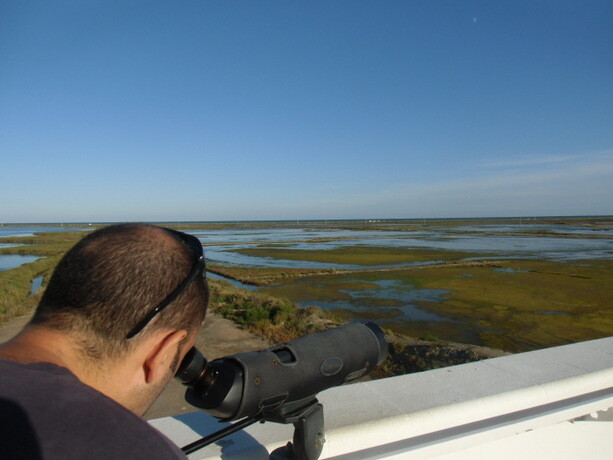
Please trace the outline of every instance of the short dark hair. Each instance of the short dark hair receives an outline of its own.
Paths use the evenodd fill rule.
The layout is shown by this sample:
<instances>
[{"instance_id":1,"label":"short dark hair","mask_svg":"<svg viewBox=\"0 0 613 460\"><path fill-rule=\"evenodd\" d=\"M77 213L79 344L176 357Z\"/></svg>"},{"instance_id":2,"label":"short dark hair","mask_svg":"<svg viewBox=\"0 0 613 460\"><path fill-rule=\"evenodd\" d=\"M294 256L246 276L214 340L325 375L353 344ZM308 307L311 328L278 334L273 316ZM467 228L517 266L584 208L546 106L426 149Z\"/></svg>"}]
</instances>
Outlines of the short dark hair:
<instances>
[{"instance_id":1,"label":"short dark hair","mask_svg":"<svg viewBox=\"0 0 613 460\"><path fill-rule=\"evenodd\" d=\"M156 330L165 329L184 329L190 332L195 331L204 319L209 296L206 280L202 278L195 279L182 294L167 308L156 317L138 336L128 340L126 335L151 309L165 298L189 273L198 255L192 254L176 235L160 227L144 224L121 224L105 227L89 234L67 252L57 265L31 322L74 334L79 340L86 353L93 357L116 357L128 351L134 342Z\"/></svg>"}]
</instances>

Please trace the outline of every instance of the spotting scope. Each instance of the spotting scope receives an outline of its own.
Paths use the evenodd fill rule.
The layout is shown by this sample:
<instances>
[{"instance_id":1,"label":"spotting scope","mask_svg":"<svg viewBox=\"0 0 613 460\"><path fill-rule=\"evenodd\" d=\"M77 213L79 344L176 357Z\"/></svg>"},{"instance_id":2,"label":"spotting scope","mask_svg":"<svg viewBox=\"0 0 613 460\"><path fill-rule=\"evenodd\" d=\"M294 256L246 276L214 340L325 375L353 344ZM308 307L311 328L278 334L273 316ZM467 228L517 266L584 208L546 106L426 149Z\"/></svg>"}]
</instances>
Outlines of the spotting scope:
<instances>
[{"instance_id":1,"label":"spotting scope","mask_svg":"<svg viewBox=\"0 0 613 460\"><path fill-rule=\"evenodd\" d=\"M316 441L320 450L316 454L296 455L295 458L317 458L323 443L323 412L316 398L317 393L329 388L353 381L368 374L387 357L388 343L381 328L372 322L354 322L343 326L310 335L263 350L232 355L208 362L196 348L192 348L184 358L174 378L188 387L185 398L188 403L223 421L243 419L251 421L247 425L259 420L281 423L293 423L298 431L297 421L302 415L313 412L315 406L319 407L318 423L320 436ZM294 445L298 441L294 434Z\"/></svg>"}]
</instances>

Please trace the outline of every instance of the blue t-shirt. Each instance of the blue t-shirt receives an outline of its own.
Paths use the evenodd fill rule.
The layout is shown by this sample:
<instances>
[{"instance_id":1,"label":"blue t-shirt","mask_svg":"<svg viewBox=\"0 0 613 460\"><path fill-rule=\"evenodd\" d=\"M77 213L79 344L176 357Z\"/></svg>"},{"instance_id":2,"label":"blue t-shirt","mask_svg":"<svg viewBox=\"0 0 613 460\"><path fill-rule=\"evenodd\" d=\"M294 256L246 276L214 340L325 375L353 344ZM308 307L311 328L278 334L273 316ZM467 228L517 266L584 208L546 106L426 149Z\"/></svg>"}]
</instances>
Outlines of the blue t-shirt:
<instances>
[{"instance_id":1,"label":"blue t-shirt","mask_svg":"<svg viewBox=\"0 0 613 460\"><path fill-rule=\"evenodd\" d=\"M86 459L90 460L127 459L186 459L185 455L171 441L145 421L113 400L78 380L68 369L49 363L38 363L26 364L0 359L0 459Z\"/></svg>"}]
</instances>

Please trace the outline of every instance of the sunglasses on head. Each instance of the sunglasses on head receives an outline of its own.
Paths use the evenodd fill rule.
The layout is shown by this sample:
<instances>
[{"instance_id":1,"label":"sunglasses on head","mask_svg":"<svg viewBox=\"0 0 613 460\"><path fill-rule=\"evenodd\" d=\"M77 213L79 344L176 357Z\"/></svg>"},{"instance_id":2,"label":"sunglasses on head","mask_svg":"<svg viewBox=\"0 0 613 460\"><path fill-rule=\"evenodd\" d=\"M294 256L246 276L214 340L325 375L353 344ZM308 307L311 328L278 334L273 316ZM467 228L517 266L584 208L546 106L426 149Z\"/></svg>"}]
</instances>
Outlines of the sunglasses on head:
<instances>
[{"instance_id":1,"label":"sunglasses on head","mask_svg":"<svg viewBox=\"0 0 613 460\"><path fill-rule=\"evenodd\" d=\"M206 267L202 245L196 237L174 230L165 228L164 230L172 235L177 239L187 246L196 259L189 273L167 297L145 316L142 320L138 322L132 330L127 334L126 338L131 339L143 330L152 319L176 299L190 284L198 276L206 277Z\"/></svg>"}]
</instances>

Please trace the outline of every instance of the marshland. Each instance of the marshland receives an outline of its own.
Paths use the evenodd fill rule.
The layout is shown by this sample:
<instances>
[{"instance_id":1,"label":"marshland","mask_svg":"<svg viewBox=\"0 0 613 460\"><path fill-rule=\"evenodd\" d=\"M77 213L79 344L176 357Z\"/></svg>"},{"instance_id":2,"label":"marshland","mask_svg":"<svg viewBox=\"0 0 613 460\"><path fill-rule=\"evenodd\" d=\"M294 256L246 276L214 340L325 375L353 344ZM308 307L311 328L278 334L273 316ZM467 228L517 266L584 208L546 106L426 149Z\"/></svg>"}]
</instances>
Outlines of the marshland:
<instances>
[{"instance_id":1,"label":"marshland","mask_svg":"<svg viewBox=\"0 0 613 460\"><path fill-rule=\"evenodd\" d=\"M393 340L392 359L385 369L394 374L508 353L520 352L613 335L613 217L572 218L425 220L199 223L163 223L198 236L205 248L212 292L211 309L273 343L283 341L352 320L367 319L379 323ZM0 249L0 322L32 311L61 255L84 235L89 226L75 225L72 229L64 227L27 229L15 226L1 227Z\"/></svg>"}]
</instances>

